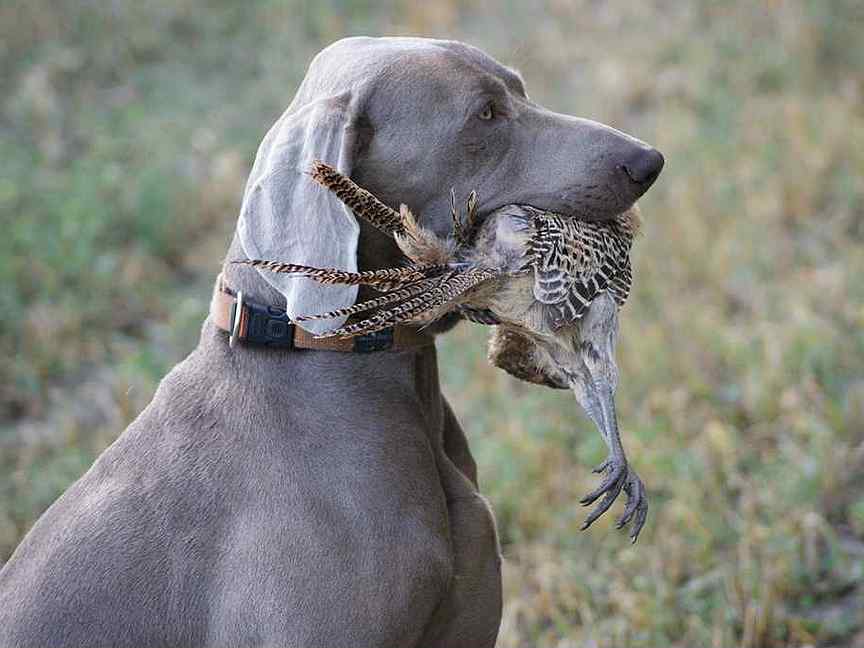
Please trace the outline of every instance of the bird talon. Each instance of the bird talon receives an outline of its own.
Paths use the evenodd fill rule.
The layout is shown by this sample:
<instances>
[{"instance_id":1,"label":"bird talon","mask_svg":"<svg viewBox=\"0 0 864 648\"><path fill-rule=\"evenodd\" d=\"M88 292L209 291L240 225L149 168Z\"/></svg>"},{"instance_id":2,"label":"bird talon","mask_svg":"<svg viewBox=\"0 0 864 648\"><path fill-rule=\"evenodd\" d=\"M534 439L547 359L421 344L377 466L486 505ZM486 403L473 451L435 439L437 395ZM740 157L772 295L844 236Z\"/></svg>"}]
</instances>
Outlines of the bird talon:
<instances>
[{"instance_id":1,"label":"bird talon","mask_svg":"<svg viewBox=\"0 0 864 648\"><path fill-rule=\"evenodd\" d=\"M633 524L629 535L631 542L635 543L647 517L648 504L644 486L641 480L625 461L609 458L599 468L609 473L599 487L584 497L579 501L587 507L603 495L603 498L586 518L581 527L583 531L588 528L602 515L607 512L623 490L627 497L624 513L616 520L615 527L622 530L626 525Z\"/></svg>"},{"instance_id":2,"label":"bird talon","mask_svg":"<svg viewBox=\"0 0 864 648\"><path fill-rule=\"evenodd\" d=\"M601 468L600 472L609 472L605 478L597 488L586 495L579 501L585 506L590 505L602 495L609 492L616 487L620 482L623 487L622 482L627 473L627 466L626 461L622 462L615 459L608 459L597 468ZM596 468L593 472L599 472Z\"/></svg>"},{"instance_id":3,"label":"bird talon","mask_svg":"<svg viewBox=\"0 0 864 648\"><path fill-rule=\"evenodd\" d=\"M606 471L610 464L610 460L608 459L592 469L592 473L598 474L602 473Z\"/></svg>"},{"instance_id":4,"label":"bird talon","mask_svg":"<svg viewBox=\"0 0 864 648\"><path fill-rule=\"evenodd\" d=\"M632 516L632 526L630 536L631 540L634 545L646 521L648 512L648 500L644 485L638 476L634 471L624 488L628 496L628 504L627 509L631 508L630 498L634 500ZM630 517L627 522L631 522ZM627 510L625 510L625 515L627 514Z\"/></svg>"}]
</instances>

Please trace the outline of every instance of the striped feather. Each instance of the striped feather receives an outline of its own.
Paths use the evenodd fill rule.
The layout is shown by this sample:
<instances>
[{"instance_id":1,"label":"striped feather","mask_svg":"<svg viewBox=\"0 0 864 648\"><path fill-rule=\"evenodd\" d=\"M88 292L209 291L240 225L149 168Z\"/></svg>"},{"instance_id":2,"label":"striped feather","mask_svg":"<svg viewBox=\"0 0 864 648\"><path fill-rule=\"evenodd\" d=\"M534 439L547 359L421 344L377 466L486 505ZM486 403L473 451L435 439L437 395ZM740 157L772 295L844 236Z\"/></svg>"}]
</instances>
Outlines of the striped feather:
<instances>
[{"instance_id":1,"label":"striped feather","mask_svg":"<svg viewBox=\"0 0 864 648\"><path fill-rule=\"evenodd\" d=\"M465 270L454 270L442 276L430 287L391 308L382 310L367 319L345 325L337 329L318 336L322 338L337 337L341 338L369 334L402 323L416 320L423 316L438 317L451 307L456 307L455 301L480 284L498 276L498 272L491 269L469 268Z\"/></svg>"},{"instance_id":2,"label":"striped feather","mask_svg":"<svg viewBox=\"0 0 864 648\"><path fill-rule=\"evenodd\" d=\"M297 317L297 321L303 321L340 318L367 311L383 306L402 301L417 294L429 287L430 283L436 280L428 279L393 290L382 295L347 307L315 315L305 315Z\"/></svg>"},{"instance_id":3,"label":"striped feather","mask_svg":"<svg viewBox=\"0 0 864 648\"><path fill-rule=\"evenodd\" d=\"M353 272L332 268L319 268L305 265L263 260L238 260L231 263L245 265L278 273L291 274L312 279L323 284L358 285L369 285L385 291L434 276L446 270L447 266L415 265L358 272Z\"/></svg>"},{"instance_id":4,"label":"striped feather","mask_svg":"<svg viewBox=\"0 0 864 648\"><path fill-rule=\"evenodd\" d=\"M372 194L355 183L350 179L322 161L316 160L313 164L310 174L313 180L336 195L339 200L348 207L358 216L364 219L381 231L389 235L393 235L404 231L401 214L380 201Z\"/></svg>"},{"instance_id":5,"label":"striped feather","mask_svg":"<svg viewBox=\"0 0 864 648\"><path fill-rule=\"evenodd\" d=\"M627 212L610 222L585 222L530 208L533 217L534 231L526 251L526 256L535 273L534 294L537 300L551 307L553 326L560 327L580 319L597 296L608 290L619 305L623 305L629 295L632 278L629 256L633 238L638 228L638 214Z\"/></svg>"},{"instance_id":6,"label":"striped feather","mask_svg":"<svg viewBox=\"0 0 864 648\"><path fill-rule=\"evenodd\" d=\"M477 195L476 191L472 191L469 195L466 201L466 215L464 223L456 204L456 196L455 189L451 187L450 194L450 205L453 233L452 237L455 242L457 248L463 248L469 246L476 232L477 222Z\"/></svg>"}]
</instances>

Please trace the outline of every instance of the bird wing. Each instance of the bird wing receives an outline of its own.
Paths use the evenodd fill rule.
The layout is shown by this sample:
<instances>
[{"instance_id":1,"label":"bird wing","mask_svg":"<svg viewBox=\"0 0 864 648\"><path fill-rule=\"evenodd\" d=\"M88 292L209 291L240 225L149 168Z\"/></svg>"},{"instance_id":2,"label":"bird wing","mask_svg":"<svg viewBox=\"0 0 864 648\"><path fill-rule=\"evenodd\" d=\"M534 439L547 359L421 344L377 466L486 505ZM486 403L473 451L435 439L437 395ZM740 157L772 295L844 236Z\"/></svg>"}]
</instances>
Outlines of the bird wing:
<instances>
[{"instance_id":1,"label":"bird wing","mask_svg":"<svg viewBox=\"0 0 864 648\"><path fill-rule=\"evenodd\" d=\"M633 236L615 221L600 223L580 221L555 214L539 212L534 215L534 232L528 247L529 262L534 271L534 296L538 301L551 307L553 327L557 328L574 322L582 317L594 299L608 289L621 307L629 294L632 277L629 256Z\"/></svg>"}]
</instances>

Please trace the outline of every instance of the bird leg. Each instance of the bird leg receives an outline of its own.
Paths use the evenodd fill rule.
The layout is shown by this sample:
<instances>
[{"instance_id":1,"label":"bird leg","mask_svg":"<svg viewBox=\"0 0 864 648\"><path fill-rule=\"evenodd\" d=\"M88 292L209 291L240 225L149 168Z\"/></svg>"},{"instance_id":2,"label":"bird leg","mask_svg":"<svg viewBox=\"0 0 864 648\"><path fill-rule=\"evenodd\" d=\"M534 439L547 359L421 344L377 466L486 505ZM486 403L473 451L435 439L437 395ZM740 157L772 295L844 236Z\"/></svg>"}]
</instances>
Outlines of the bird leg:
<instances>
[{"instance_id":1,"label":"bird leg","mask_svg":"<svg viewBox=\"0 0 864 648\"><path fill-rule=\"evenodd\" d=\"M629 466L620 437L615 409L614 394L617 383L617 367L614 359L615 343L617 335L617 306L611 296L604 294L593 302L581 323L579 341L576 347L577 360L566 373L570 386L583 408L598 428L609 450L608 458L593 471L606 475L600 485L581 500L582 504L588 506L601 499L583 523L582 530L586 529L598 518L609 509L623 489L627 497L625 511L615 524L619 529L632 521L630 539L635 542L647 517L648 502L644 485L634 470Z\"/></svg>"},{"instance_id":2,"label":"bird leg","mask_svg":"<svg viewBox=\"0 0 864 648\"><path fill-rule=\"evenodd\" d=\"M606 475L598 487L580 500L582 504L587 506L602 498L583 523L582 530L587 529L592 523L609 509L623 489L627 497L625 511L615 524L618 529L633 521L630 538L635 542L646 519L648 504L644 485L639 477L629 464L622 445L615 412L614 394L610 384L602 379L584 383L573 389L582 397L586 412L598 428L609 450L609 456L593 472Z\"/></svg>"}]
</instances>

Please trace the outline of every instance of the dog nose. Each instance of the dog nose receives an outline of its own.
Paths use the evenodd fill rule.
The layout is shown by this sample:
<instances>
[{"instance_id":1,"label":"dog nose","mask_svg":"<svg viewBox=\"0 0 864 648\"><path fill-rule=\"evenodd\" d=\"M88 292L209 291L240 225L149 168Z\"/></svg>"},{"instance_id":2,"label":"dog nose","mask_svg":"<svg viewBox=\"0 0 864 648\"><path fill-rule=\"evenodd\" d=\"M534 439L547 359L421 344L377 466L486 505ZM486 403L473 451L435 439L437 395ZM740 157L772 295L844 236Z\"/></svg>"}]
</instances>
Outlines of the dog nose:
<instances>
[{"instance_id":1,"label":"dog nose","mask_svg":"<svg viewBox=\"0 0 864 648\"><path fill-rule=\"evenodd\" d=\"M659 175L664 165L665 161L663 156L657 149L646 147L639 147L627 157L620 167L634 183L638 184L643 192L654 182Z\"/></svg>"}]
</instances>

